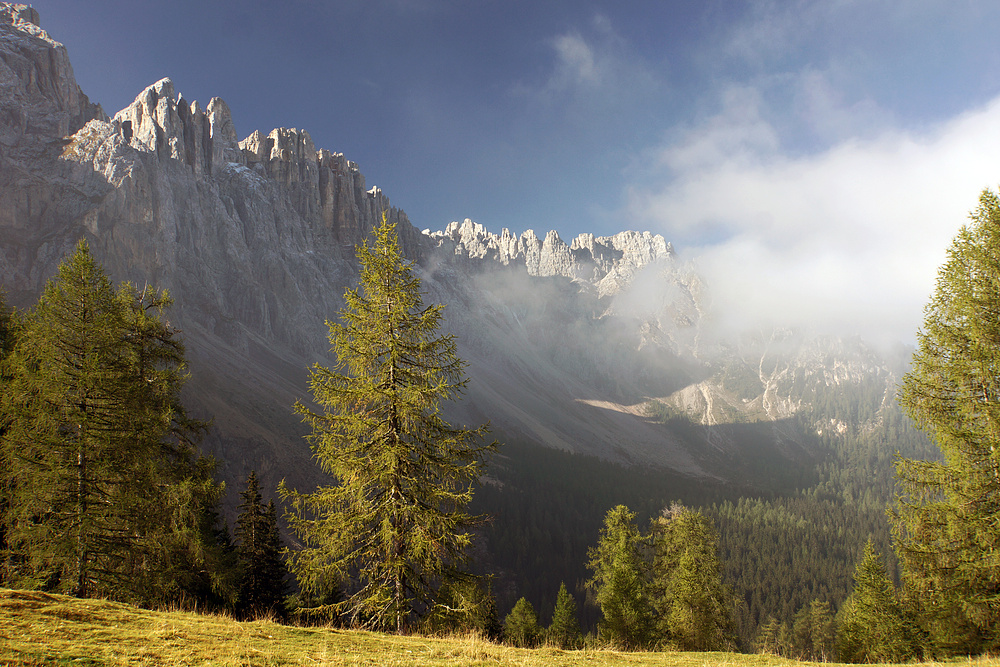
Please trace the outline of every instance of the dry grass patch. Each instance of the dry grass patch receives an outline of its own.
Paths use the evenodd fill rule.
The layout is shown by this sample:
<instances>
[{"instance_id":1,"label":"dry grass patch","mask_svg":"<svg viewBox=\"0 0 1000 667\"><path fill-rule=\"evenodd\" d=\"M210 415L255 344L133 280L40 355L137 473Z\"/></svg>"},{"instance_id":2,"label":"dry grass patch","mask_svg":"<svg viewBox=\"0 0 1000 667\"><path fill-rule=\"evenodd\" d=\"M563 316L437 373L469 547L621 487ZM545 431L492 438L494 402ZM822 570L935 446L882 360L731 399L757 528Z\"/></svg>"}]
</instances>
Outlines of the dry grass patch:
<instances>
[{"instance_id":1,"label":"dry grass patch","mask_svg":"<svg viewBox=\"0 0 1000 667\"><path fill-rule=\"evenodd\" d=\"M551 648L528 650L493 644L475 636L444 638L387 635L369 632L283 626L270 621L237 622L227 617L178 611L158 612L101 600L83 600L37 592L0 589L0 665L127 665L131 666L220 665L278 666L283 665L337 666L532 667L667 667L747 667L808 664L766 656L719 653L624 653L612 651L567 651ZM943 664L1000 667L1000 661L983 658L970 661L965 659Z\"/></svg>"}]
</instances>

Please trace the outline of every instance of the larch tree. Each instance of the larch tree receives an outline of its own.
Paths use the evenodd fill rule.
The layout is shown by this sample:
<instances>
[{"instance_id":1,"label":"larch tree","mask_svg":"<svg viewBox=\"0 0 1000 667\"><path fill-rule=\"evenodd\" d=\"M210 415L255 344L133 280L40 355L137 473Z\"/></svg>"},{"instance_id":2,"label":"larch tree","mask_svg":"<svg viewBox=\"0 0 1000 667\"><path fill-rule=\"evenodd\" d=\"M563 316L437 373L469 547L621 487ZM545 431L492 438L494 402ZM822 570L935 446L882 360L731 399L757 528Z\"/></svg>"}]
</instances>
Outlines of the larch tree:
<instances>
[{"instance_id":1,"label":"larch tree","mask_svg":"<svg viewBox=\"0 0 1000 667\"><path fill-rule=\"evenodd\" d=\"M580 639L580 629L577 617L577 607L575 599L569 592L564 582L562 582L558 591L556 602L551 623L547 631L547 642L561 649L569 649L576 648Z\"/></svg>"},{"instance_id":2,"label":"larch tree","mask_svg":"<svg viewBox=\"0 0 1000 667\"><path fill-rule=\"evenodd\" d=\"M19 319L16 312L7 305L4 293L0 289L0 396L8 396L10 377L7 361L16 341ZM5 449L0 445L0 584L8 581L8 553L7 528L5 518L8 512L11 490L11 469ZM10 417L3 408L2 402L0 402L0 444L9 426Z\"/></svg>"},{"instance_id":3,"label":"larch tree","mask_svg":"<svg viewBox=\"0 0 1000 667\"><path fill-rule=\"evenodd\" d=\"M535 646L541 631L538 622L537 615L533 606L526 598L521 597L504 620L504 640L518 647L529 648Z\"/></svg>"},{"instance_id":4,"label":"larch tree","mask_svg":"<svg viewBox=\"0 0 1000 667\"><path fill-rule=\"evenodd\" d=\"M8 566L18 583L85 596L99 595L140 602L165 602L198 586L212 545L205 542L205 514L217 501L222 488L211 480L212 463L195 455L193 445L204 425L186 416L178 396L186 375L182 345L161 315L169 300L165 294L124 285L117 291L82 241L47 285L37 305L27 313L7 365L9 378L1 407L7 426L2 439L10 492L4 519L8 537Z\"/></svg>"},{"instance_id":5,"label":"larch tree","mask_svg":"<svg viewBox=\"0 0 1000 667\"><path fill-rule=\"evenodd\" d=\"M925 317L910 371L904 377L898 399L904 410L933 440L941 452L940 460L899 459L896 467L900 490L894 506L893 523L907 595L912 597L937 653L977 652L1000 646L1000 524L996 521L1000 513L1000 197L988 189L981 194L978 207L957 234L938 273L936 288L925 310Z\"/></svg>"},{"instance_id":6,"label":"larch tree","mask_svg":"<svg viewBox=\"0 0 1000 667\"><path fill-rule=\"evenodd\" d=\"M474 428L454 427L441 416L441 404L458 397L466 383L454 336L437 333L442 321L442 305L423 305L419 279L400 251L395 226L384 219L374 233L374 244L356 248L361 270L357 288L347 290L339 322L328 321L329 339L338 362L332 370L317 364L312 368L309 383L317 409L299 403L295 408L312 427L310 442L317 462L333 481L311 493L299 493L282 484L279 491L292 507L286 519L304 547L289 554L291 568L305 593L320 596L332 586L340 585L346 597L332 608L347 615L353 623L405 632L415 619L433 610L436 590L447 580L466 577L467 554L478 518L467 512L473 484L484 471L486 457L496 443L485 444L486 425Z\"/></svg>"}]
</instances>

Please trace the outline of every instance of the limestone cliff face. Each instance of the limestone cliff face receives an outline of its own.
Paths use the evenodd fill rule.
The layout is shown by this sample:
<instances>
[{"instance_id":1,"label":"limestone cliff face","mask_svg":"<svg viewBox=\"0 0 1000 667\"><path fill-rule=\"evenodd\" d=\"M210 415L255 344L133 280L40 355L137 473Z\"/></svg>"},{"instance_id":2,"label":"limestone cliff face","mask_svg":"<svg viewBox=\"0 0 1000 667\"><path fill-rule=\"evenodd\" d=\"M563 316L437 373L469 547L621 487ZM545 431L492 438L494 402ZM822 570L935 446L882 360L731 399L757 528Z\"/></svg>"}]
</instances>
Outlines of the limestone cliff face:
<instances>
[{"instance_id":1,"label":"limestone cliff face","mask_svg":"<svg viewBox=\"0 0 1000 667\"><path fill-rule=\"evenodd\" d=\"M278 128L264 138L258 131L239 143L227 105L216 97L204 108L175 94L172 82L164 78L141 92L134 103L110 119L100 113L67 137L58 134L75 116L61 111L61 97L40 97L37 105L61 122L12 143L3 172L29 179L28 187L5 188L3 193L15 201L4 220L6 261L11 275L8 286L13 298L36 293L77 238L86 236L115 279L152 282L173 291L182 323L219 336L243 350L252 338L275 339L301 353L325 349L322 325L329 302L315 297L316 293L340 295L354 274L354 246L366 237L384 211L400 225L403 245L412 256L420 257L426 242L377 188L367 189L358 167L339 154L316 150L307 132ZM45 90L75 89L71 68L58 73L65 79ZM54 42L48 46L56 54L63 50ZM9 24L18 32L22 24Z\"/></svg>"},{"instance_id":2,"label":"limestone cliff face","mask_svg":"<svg viewBox=\"0 0 1000 667\"><path fill-rule=\"evenodd\" d=\"M105 116L98 105L92 105L76 83L65 47L51 38L41 27L38 12L30 6L4 3L0 7L0 23L3 27L0 42L0 116L3 122L0 131L0 145L8 147L33 138L43 141L50 137L62 137L76 131L90 119Z\"/></svg>"},{"instance_id":3,"label":"limestone cliff face","mask_svg":"<svg viewBox=\"0 0 1000 667\"><path fill-rule=\"evenodd\" d=\"M64 47L39 28L39 15L28 6L0 3L0 276L9 302L23 307L32 304L60 262L84 237L113 279L168 288L175 302L169 317L184 333L192 368L190 393L200 413L216 418L212 447L225 465L237 466L223 475L236 480L252 466L275 478L312 468L291 403L306 394L305 367L327 355L325 319L335 317L343 291L356 277L355 249L385 213L398 225L405 253L419 259L430 245L378 188L368 187L357 165L338 154L316 149L306 131L278 128L265 135L255 131L240 143L226 103L216 97L203 106L180 97L166 78L141 91L133 103L110 119L79 90Z\"/></svg>"}]
</instances>

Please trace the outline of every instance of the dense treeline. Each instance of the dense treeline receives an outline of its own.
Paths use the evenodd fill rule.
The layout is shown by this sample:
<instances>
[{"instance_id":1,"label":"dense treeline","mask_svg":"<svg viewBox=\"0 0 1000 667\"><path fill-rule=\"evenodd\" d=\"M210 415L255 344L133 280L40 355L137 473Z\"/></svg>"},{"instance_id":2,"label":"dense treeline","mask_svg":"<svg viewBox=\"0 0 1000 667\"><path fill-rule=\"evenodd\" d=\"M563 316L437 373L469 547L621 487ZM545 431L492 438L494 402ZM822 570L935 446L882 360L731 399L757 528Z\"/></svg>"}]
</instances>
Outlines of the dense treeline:
<instances>
[{"instance_id":1,"label":"dense treeline","mask_svg":"<svg viewBox=\"0 0 1000 667\"><path fill-rule=\"evenodd\" d=\"M891 527L886 513L895 494L894 461L897 455L926 459L935 458L935 451L929 441L906 420L894 402L885 406L874 423L852 428L843 434L823 434L824 459L817 467L820 482L796 493L770 498L745 498L713 504L704 511L715 521L720 533L720 547L727 583L744 598L749 616L747 624L758 629L773 618L791 627L797 614L814 600L824 601L837 610L852 590L852 572L868 539L887 557L892 577L899 578L891 540ZM829 417L842 420L843 416L836 412Z\"/></svg>"},{"instance_id":2,"label":"dense treeline","mask_svg":"<svg viewBox=\"0 0 1000 667\"><path fill-rule=\"evenodd\" d=\"M721 497L738 500L741 491L665 470L646 470L506 439L501 455L492 459L488 479L477 489L472 508L490 516L490 522L483 528L484 548L478 552L481 570L495 573L493 589L501 613L506 613L521 596L531 601L540 617L548 620L553 612L560 582L564 582L579 602L579 617L584 629L594 630L601 614L585 584L591 575L586 566L586 551L595 545L608 508L624 504L636 513L638 522L645 525L675 500L689 506L704 506Z\"/></svg>"},{"instance_id":3,"label":"dense treeline","mask_svg":"<svg viewBox=\"0 0 1000 667\"><path fill-rule=\"evenodd\" d=\"M745 488L715 483L660 470L644 470L510 441L490 471L495 481L478 490L475 506L494 517L485 531L492 568L498 573L495 589L499 609L507 610L522 596L531 601L543 619L552 614L558 582L565 580L582 604L579 615L585 629L595 632L602 613L586 584L585 553L595 542L607 509L623 503L636 512L640 523L646 523L675 501L699 509L717 527L724 584L730 587L737 601L733 615L740 647L748 651L759 645L759 637L769 622L784 654L807 656L802 619L814 604L826 605L832 617L853 589L853 571L869 538L886 559L893 578L898 578L887 512L895 490L894 465L896 454L916 458L934 458L937 451L886 396L885 383L871 382L855 388L843 384L837 393L822 391L820 404L783 425L813 452L812 474L759 477L747 474ZM830 424L831 420L853 425L842 432L828 428L818 435L816 424ZM687 422L692 432L702 428Z\"/></svg>"},{"instance_id":4,"label":"dense treeline","mask_svg":"<svg viewBox=\"0 0 1000 667\"><path fill-rule=\"evenodd\" d=\"M0 338L2 394L0 410L0 584L116 599L147 605L184 603L210 608L236 608L247 595L246 533L235 548L217 507L225 487L213 479L214 462L198 454L198 444L207 424L189 417L178 397L186 376L183 344L164 316L171 303L166 293L125 284L115 288L82 241L48 284L36 306L21 316L0 302ZM276 524L271 523L271 542L278 539Z\"/></svg>"}]
</instances>

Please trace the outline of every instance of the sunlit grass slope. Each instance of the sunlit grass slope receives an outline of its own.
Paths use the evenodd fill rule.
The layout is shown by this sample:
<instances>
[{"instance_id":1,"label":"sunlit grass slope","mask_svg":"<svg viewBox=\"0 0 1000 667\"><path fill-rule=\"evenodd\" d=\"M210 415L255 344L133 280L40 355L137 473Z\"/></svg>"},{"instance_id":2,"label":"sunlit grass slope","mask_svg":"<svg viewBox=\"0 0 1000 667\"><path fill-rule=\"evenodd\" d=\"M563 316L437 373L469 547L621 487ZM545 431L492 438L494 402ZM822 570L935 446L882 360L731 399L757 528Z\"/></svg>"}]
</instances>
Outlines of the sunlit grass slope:
<instances>
[{"instance_id":1,"label":"sunlit grass slope","mask_svg":"<svg viewBox=\"0 0 1000 667\"><path fill-rule=\"evenodd\" d=\"M37 592L0 589L0 665L419 665L515 665L519 667L621 665L740 666L805 664L767 656L750 656L722 653L621 653L610 651L562 651L554 649L526 650L491 644L475 638L449 638L400 637L366 632L290 627L265 621L237 622L225 617L185 612L157 612L99 600L83 600ZM963 661L959 663L1000 667L1000 660Z\"/></svg>"}]
</instances>

